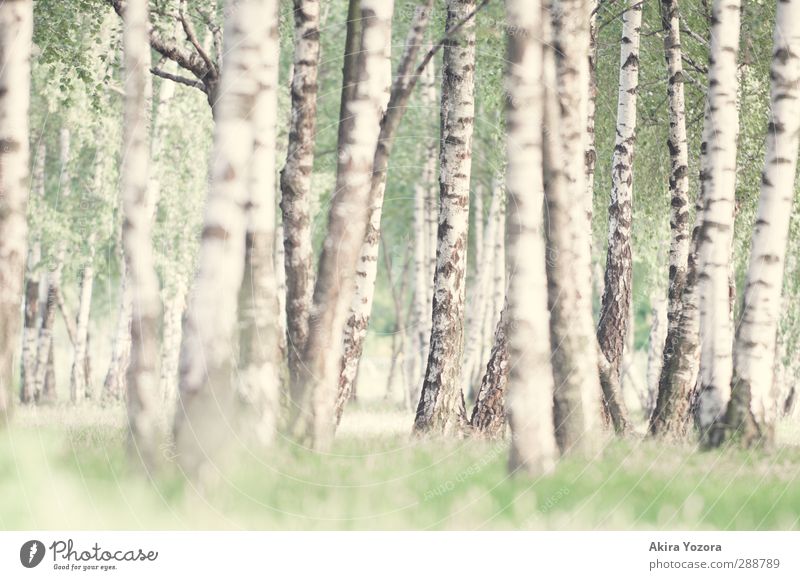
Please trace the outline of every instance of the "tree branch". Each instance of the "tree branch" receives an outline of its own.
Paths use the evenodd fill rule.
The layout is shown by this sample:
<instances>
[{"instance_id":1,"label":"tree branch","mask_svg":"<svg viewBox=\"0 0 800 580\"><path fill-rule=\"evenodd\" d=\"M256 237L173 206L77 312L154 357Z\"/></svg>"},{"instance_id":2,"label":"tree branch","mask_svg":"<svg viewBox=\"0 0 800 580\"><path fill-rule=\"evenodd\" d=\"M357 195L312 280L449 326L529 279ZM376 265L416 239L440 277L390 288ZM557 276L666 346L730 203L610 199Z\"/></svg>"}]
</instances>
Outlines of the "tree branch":
<instances>
[{"instance_id":1,"label":"tree branch","mask_svg":"<svg viewBox=\"0 0 800 580\"><path fill-rule=\"evenodd\" d=\"M205 63L208 68L217 74L218 70L217 66L212 60L199 42L190 18L186 15L186 0L180 0L178 11L178 15L184 31L189 41L195 49L200 57Z\"/></svg>"},{"instance_id":2,"label":"tree branch","mask_svg":"<svg viewBox=\"0 0 800 580\"><path fill-rule=\"evenodd\" d=\"M154 75L164 79L170 80L174 82L198 89L207 94L207 90L204 84L200 81L177 75L172 74L157 68L151 68L150 72Z\"/></svg>"}]
</instances>

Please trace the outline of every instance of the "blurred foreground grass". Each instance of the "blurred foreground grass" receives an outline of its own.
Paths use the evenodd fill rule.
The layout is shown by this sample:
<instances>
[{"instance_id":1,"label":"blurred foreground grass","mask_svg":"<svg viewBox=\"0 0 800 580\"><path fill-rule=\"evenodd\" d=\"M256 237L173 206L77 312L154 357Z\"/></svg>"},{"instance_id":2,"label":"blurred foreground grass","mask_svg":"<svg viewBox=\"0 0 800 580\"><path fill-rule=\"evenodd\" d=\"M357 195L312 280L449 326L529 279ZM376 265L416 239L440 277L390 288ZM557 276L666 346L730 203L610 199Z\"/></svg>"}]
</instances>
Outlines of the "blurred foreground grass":
<instances>
[{"instance_id":1,"label":"blurred foreground grass","mask_svg":"<svg viewBox=\"0 0 800 580\"><path fill-rule=\"evenodd\" d=\"M232 451L220 467L219 480L200 491L169 469L152 480L126 463L123 410L86 407L78 411L69 407L18 410L13 429L0 435L0 529L577 529L800 529L800 451L797 427L781 426L782 445L770 452L733 450L705 452L639 440L614 441L594 458L571 457L562 461L554 474L541 478L509 477L506 470L507 443L472 441L415 441L408 436L411 421L407 413L384 407L350 407L331 455L320 456L284 443L269 452Z\"/></svg>"}]
</instances>

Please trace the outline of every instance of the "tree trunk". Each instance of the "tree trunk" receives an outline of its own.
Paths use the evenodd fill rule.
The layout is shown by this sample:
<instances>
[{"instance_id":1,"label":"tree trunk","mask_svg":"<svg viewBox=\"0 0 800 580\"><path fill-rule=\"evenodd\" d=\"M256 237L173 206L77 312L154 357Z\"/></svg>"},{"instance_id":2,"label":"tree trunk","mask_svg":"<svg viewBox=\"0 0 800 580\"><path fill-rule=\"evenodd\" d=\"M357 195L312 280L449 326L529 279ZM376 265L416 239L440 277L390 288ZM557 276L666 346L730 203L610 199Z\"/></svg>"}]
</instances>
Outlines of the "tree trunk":
<instances>
[{"instance_id":1,"label":"tree trunk","mask_svg":"<svg viewBox=\"0 0 800 580\"><path fill-rule=\"evenodd\" d=\"M650 418L649 429L651 435L679 439L686 437L692 413L693 402L696 398L696 388L699 369L699 352L700 344L699 329L697 252L710 173L709 154L711 125L709 104L706 100L700 156L700 186L695 202L695 220L688 254L686 279L682 293L677 323L673 328L669 326L665 342L662 368L660 373L656 406Z\"/></svg>"},{"instance_id":2,"label":"tree trunk","mask_svg":"<svg viewBox=\"0 0 800 580\"><path fill-rule=\"evenodd\" d=\"M476 263L476 274L477 280L474 284L474 307L468 310L473 314L467 325L468 333L464 359L463 382L462 387L474 398L473 387L480 388L483 366L484 343L487 339L485 329L492 324L492 316L494 293L494 265L497 230L500 221L498 214L502 211L500 202L501 196L500 187L494 186L492 192L487 223L483 236L482 261ZM476 216L476 223L483 219ZM487 340L491 340L491 331Z\"/></svg>"},{"instance_id":3,"label":"tree trunk","mask_svg":"<svg viewBox=\"0 0 800 580\"><path fill-rule=\"evenodd\" d=\"M474 18L463 26L457 37L448 39L444 47L441 111L440 198L437 259L434 287L431 340L426 373L414 423L414 432L450 434L460 431L467 422L461 385L461 361L464 345L464 317L469 216L469 194L474 116L475 32ZM475 9L475 0L447 0L446 30L461 21Z\"/></svg>"},{"instance_id":4,"label":"tree trunk","mask_svg":"<svg viewBox=\"0 0 800 580\"><path fill-rule=\"evenodd\" d=\"M649 419L656 405L659 379L664 361L663 357L668 320L667 306L663 297L654 298L651 313L651 326L649 335L646 383L646 392L643 402L644 418Z\"/></svg>"},{"instance_id":5,"label":"tree trunk","mask_svg":"<svg viewBox=\"0 0 800 580\"><path fill-rule=\"evenodd\" d=\"M591 231L593 210L594 182L597 154L596 155L595 132L596 106L598 88L597 87L597 44L598 30L597 13L599 9L599 0L589 0L588 8L591 12L589 18L589 41L588 60L589 88L587 104L587 137L585 151L585 167L588 202L586 208L588 225Z\"/></svg>"},{"instance_id":6,"label":"tree trunk","mask_svg":"<svg viewBox=\"0 0 800 580\"><path fill-rule=\"evenodd\" d=\"M542 17L543 37L549 43L544 46L544 144L543 148L544 182L546 201L547 271L553 375L555 380L554 415L556 439L561 451L589 449L596 441L600 414L600 387L598 379L597 347L592 316L591 286L591 232L586 223L586 213L591 204L585 182L583 150L585 140L588 81L588 19L580 15L589 12L585 1L561 3L564 13L560 23L563 28L554 39L547 5ZM556 71L556 57L551 40L557 41L561 61Z\"/></svg>"},{"instance_id":7,"label":"tree trunk","mask_svg":"<svg viewBox=\"0 0 800 580\"><path fill-rule=\"evenodd\" d=\"M542 19L550 17L536 0L506 0L507 16L509 26L507 84L509 95L507 102L507 181L509 200L507 243L509 264L512 272L508 292L508 393L508 404L512 436L509 467L513 474L518 470L528 474L541 474L552 470L557 456L557 448L553 430L553 404L554 388L548 325L545 247L543 235L543 150L542 141L544 80L542 46ZM575 8L585 7L585 3L575 1ZM585 132L584 116L580 123ZM578 144L582 153L583 144L581 140Z\"/></svg>"},{"instance_id":8,"label":"tree trunk","mask_svg":"<svg viewBox=\"0 0 800 580\"><path fill-rule=\"evenodd\" d=\"M263 1L263 16L268 22L267 34L261 37L261 58L256 64L255 74L259 87L252 106L251 118L254 134L254 148L250 165L248 216L245 252L245 268L239 303L239 392L249 417L248 430L252 427L255 440L262 445L272 444L276 436L280 403L279 360L279 307L275 277L274 249L276 216L275 148L277 135L277 98L279 45L278 32L278 0Z\"/></svg>"},{"instance_id":9,"label":"tree trunk","mask_svg":"<svg viewBox=\"0 0 800 580\"><path fill-rule=\"evenodd\" d=\"M338 380L341 374L341 352L337 346L342 336L346 317L354 295L355 269L367 227L372 170L380 126L380 111L383 87L375 80L381 78L386 43L390 41L393 4L391 0L361 0L362 29L361 48L357 61L355 90L341 118L336 187L329 214L329 226L319 263L309 327L315 329L309 336L303 358L303 376L299 415L294 421L296 436L310 440L315 449L324 450L331 445L335 428L335 410Z\"/></svg>"},{"instance_id":10,"label":"tree trunk","mask_svg":"<svg viewBox=\"0 0 800 580\"><path fill-rule=\"evenodd\" d=\"M491 277L486 296L487 301L483 313L483 327L480 334L481 338L479 359L481 363L488 358L489 346L492 342L493 334L505 304L506 290L505 256L506 220L506 193L504 184L499 182L495 183L493 196L497 198L497 207L494 218L493 237L487 256L492 262L486 264L487 272Z\"/></svg>"},{"instance_id":11,"label":"tree trunk","mask_svg":"<svg viewBox=\"0 0 800 580\"><path fill-rule=\"evenodd\" d=\"M172 416L172 411L177 399L177 380L179 372L179 362L183 315L186 307L186 289L182 283L179 288L175 289L172 295L164 299L164 308L161 353L160 354L160 385L159 390L163 397L167 410L167 415Z\"/></svg>"},{"instance_id":12,"label":"tree trunk","mask_svg":"<svg viewBox=\"0 0 800 580\"><path fill-rule=\"evenodd\" d=\"M311 182L314 160L314 147L317 117L317 81L320 52L319 30L320 24L320 0L294 0L294 38L293 73L291 90L292 110L286 163L280 174L281 204L283 223L283 243L285 254L287 340L290 383L296 386L300 376L300 360L308 333L308 320L313 288L313 255L310 206ZM348 20L347 46L353 50L354 37L351 30L355 23ZM351 0L351 5L358 5L357 0Z\"/></svg>"},{"instance_id":13,"label":"tree trunk","mask_svg":"<svg viewBox=\"0 0 800 580\"><path fill-rule=\"evenodd\" d=\"M73 404L82 402L87 396L89 389L89 381L90 377L86 375L86 362L88 355L88 341L89 323L94 276L95 238L94 233L90 233L87 240L88 254L81 273L81 278L78 309L75 328L76 328L74 350L74 356L70 382L70 399Z\"/></svg>"},{"instance_id":14,"label":"tree trunk","mask_svg":"<svg viewBox=\"0 0 800 580\"><path fill-rule=\"evenodd\" d=\"M247 219L246 208L249 201L249 170L256 137L251 118L252 106L260 89L252 66L260 61L263 43L274 23L268 15L273 13L274 5L271 1L253 0L227 0L225 11L224 55L218 100L215 107L215 125L212 179L207 202L197 271L184 324L180 358L179 397L175 419L174 433L180 463L189 474L202 476L224 445L229 428L234 403L232 346L237 319L237 302L244 274Z\"/></svg>"},{"instance_id":15,"label":"tree trunk","mask_svg":"<svg viewBox=\"0 0 800 580\"><path fill-rule=\"evenodd\" d=\"M730 402L725 419L727 434L747 445L760 442L770 446L775 443L775 424L779 416L780 405L774 379L776 335L781 314L781 295L796 172L800 127L800 0L782 0L777 3L777 9L771 70L771 118L767 134L765 167L762 176L759 206L753 234L749 265L745 285L743 307L734 350L734 370Z\"/></svg>"},{"instance_id":16,"label":"tree trunk","mask_svg":"<svg viewBox=\"0 0 800 580\"><path fill-rule=\"evenodd\" d=\"M154 468L159 458L161 433L158 414L161 407L158 395L158 342L160 309L159 282L155 271L152 244L152 213L149 202L149 166L150 162L149 133L149 106L151 102L150 65L150 49L148 39L148 6L146 0L128 0L123 17L123 33L125 85L123 143L124 156L121 171L122 198L124 217L122 235L127 277L131 295L131 341L130 360L126 374L127 396L127 411L130 430L132 451L148 469Z\"/></svg>"},{"instance_id":17,"label":"tree trunk","mask_svg":"<svg viewBox=\"0 0 800 580\"><path fill-rule=\"evenodd\" d=\"M41 245L38 232L32 240L28 253L26 269L24 304L24 320L22 358L20 377L20 399L22 403L34 403L34 389L36 369L36 350L39 331L41 292L40 281L44 278L39 271L41 259ZM34 165L31 189L33 195L40 200L44 200L45 188L45 173L46 149L43 143L39 145Z\"/></svg>"},{"instance_id":18,"label":"tree trunk","mask_svg":"<svg viewBox=\"0 0 800 580\"><path fill-rule=\"evenodd\" d=\"M120 277L120 284L119 295L120 305L118 311L117 323L112 342L112 356L104 382L102 400L107 402L121 399L125 391L125 374L128 367L131 344L131 331L132 297L125 265L123 261ZM167 337L165 323L165 342ZM124 261L124 253L121 256Z\"/></svg>"},{"instance_id":19,"label":"tree trunk","mask_svg":"<svg viewBox=\"0 0 800 580\"><path fill-rule=\"evenodd\" d=\"M729 267L735 205L736 155L739 120L737 112L737 59L739 43L741 0L715 0L713 7L708 95L710 126L708 173L701 177L707 181L702 224L698 242L698 287L700 322L700 369L697 423L704 441L713 443L715 435L710 432L712 425L721 418L730 395L732 372L732 350L733 332L730 317Z\"/></svg>"},{"instance_id":20,"label":"tree trunk","mask_svg":"<svg viewBox=\"0 0 800 580\"><path fill-rule=\"evenodd\" d=\"M508 382L509 369L508 364L508 326L506 322L508 311L504 309L496 329L494 341L481 383L475 398L475 403L470 420L470 426L475 433L490 438L501 438L505 434L506 422L505 395Z\"/></svg>"},{"instance_id":21,"label":"tree trunk","mask_svg":"<svg viewBox=\"0 0 800 580\"><path fill-rule=\"evenodd\" d=\"M27 240L26 210L29 184L29 137L30 69L32 26L32 2L25 0L0 3L0 168L0 275L0 367L0 427L7 423L13 410L12 385L15 365L14 359L19 339L20 319Z\"/></svg>"},{"instance_id":22,"label":"tree trunk","mask_svg":"<svg viewBox=\"0 0 800 580\"><path fill-rule=\"evenodd\" d=\"M616 134L616 140L612 161L612 179L611 200L608 211L608 245L605 274L605 285L597 333L600 349L609 364L609 370L614 376L603 383L612 383L619 380L623 351L630 321L629 312L632 295L632 265L631 242L634 149L635 141L639 61L639 44L642 15L642 4L636 0L629 0L629 7L623 16L623 25L621 46ZM615 389L604 389L606 409L617 432L626 432L629 428L629 421L622 394Z\"/></svg>"},{"instance_id":23,"label":"tree trunk","mask_svg":"<svg viewBox=\"0 0 800 580\"><path fill-rule=\"evenodd\" d=\"M368 329L374 295L378 261L382 209L387 179L388 163L398 128L409 97L408 85L417 53L422 42L430 10L425 8L416 10L412 24L407 37L396 80L392 83L390 73L388 78L391 95L389 102L382 98L382 117L378 142L375 152L371 185L369 215L366 234L362 244L356 272L354 297L344 331L344 353L342 359L338 390L338 400L347 401L352 390ZM385 87L387 62L384 55L381 86ZM391 44L391 23L386 41ZM337 418L342 414L337 404Z\"/></svg>"}]
</instances>

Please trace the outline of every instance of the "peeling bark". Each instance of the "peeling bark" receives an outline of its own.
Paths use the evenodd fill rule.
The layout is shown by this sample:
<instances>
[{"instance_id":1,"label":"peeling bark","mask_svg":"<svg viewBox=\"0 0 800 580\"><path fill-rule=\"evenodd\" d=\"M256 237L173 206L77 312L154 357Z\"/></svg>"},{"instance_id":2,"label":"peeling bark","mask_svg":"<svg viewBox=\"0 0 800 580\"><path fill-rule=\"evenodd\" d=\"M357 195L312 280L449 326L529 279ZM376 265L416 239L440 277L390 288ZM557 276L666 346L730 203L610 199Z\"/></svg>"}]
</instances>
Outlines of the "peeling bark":
<instances>
[{"instance_id":1,"label":"peeling bark","mask_svg":"<svg viewBox=\"0 0 800 580\"><path fill-rule=\"evenodd\" d=\"M291 119L286 163L280 174L281 206L283 222L283 246L285 254L287 342L290 383L296 386L300 376L300 360L308 333L308 317L312 299L313 283L313 256L310 205L310 190L314 159L314 148L317 118L318 71L320 56L320 4L318 0L294 0L294 37L293 72L291 90ZM352 44L352 22L348 22L348 47Z\"/></svg>"},{"instance_id":2,"label":"peeling bark","mask_svg":"<svg viewBox=\"0 0 800 580\"><path fill-rule=\"evenodd\" d=\"M475 29L474 19L469 19L456 37L448 38L444 46L441 110L440 197L437 258L432 309L432 328L426 373L414 423L414 433L454 434L462 430L466 422L463 392L461 388L461 362L464 346L464 317L469 217L469 193L474 115ZM448 0L446 26L448 30L475 10L475 0Z\"/></svg>"},{"instance_id":3,"label":"peeling bark","mask_svg":"<svg viewBox=\"0 0 800 580\"><path fill-rule=\"evenodd\" d=\"M642 15L642 4L637 0L629 0L629 7L623 16L615 148L612 158L612 180L611 197L608 213L608 245L606 262L604 291L597 332L600 349L608 364L607 371L616 376L601 379L605 386L619 382L621 365L628 328L631 322L629 314L632 297L632 254L631 250L634 146L635 146L640 34ZM617 432L623 433L629 430L629 418L621 392L612 388L604 388L604 398L606 410Z\"/></svg>"}]
</instances>

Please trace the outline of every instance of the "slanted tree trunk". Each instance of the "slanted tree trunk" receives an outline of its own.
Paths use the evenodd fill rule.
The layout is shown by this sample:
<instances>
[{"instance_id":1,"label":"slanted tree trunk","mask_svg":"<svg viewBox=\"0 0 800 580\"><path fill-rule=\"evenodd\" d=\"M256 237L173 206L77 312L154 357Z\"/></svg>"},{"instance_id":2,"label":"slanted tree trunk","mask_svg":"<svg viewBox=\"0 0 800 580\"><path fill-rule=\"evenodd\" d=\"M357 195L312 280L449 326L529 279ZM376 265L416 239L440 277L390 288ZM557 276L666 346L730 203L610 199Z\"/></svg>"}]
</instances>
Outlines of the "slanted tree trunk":
<instances>
[{"instance_id":1,"label":"slanted tree trunk","mask_svg":"<svg viewBox=\"0 0 800 580\"><path fill-rule=\"evenodd\" d=\"M383 73L385 44L390 41L393 4L391 0L361 0L362 31L361 45L356 68L357 80L352 98L347 101L342 121L349 118L353 121L340 124L340 135L336 187L330 210L328 231L320 258L309 327L314 329L307 341L303 359L303 376L299 413L294 422L295 435L309 440L315 449L324 450L331 445L335 428L335 409L338 385L341 374L341 352L335 348L342 336L349 307L352 303L356 265L367 228L369 202L374 157L380 129L380 117L383 88L378 81Z\"/></svg>"},{"instance_id":2,"label":"slanted tree trunk","mask_svg":"<svg viewBox=\"0 0 800 580\"><path fill-rule=\"evenodd\" d=\"M158 342L160 307L159 284L154 265L152 242L152 214L148 202L150 151L149 144L149 105L151 101L150 66L150 49L148 41L148 6L146 0L127 0L123 18L123 34L125 85L123 143L124 156L121 171L122 198L124 217L122 236L126 267L132 302L130 362L126 374L127 396L127 411L131 437L131 450L149 470L155 467L159 457L161 433L158 413L161 406L158 395Z\"/></svg>"},{"instance_id":3,"label":"slanted tree trunk","mask_svg":"<svg viewBox=\"0 0 800 580\"><path fill-rule=\"evenodd\" d=\"M237 302L244 274L247 220L246 207L249 202L249 170L256 137L251 117L253 104L260 89L253 66L261 60L262 45L273 23L270 18L272 2L260 0L227 0L225 11L224 55L218 100L215 109L215 125L212 181L208 196L197 271L184 324L180 358L179 396L174 429L176 447L182 467L191 474L201 476L222 447L230 429L229 421L234 402L232 383L232 346L237 318Z\"/></svg>"},{"instance_id":4,"label":"slanted tree trunk","mask_svg":"<svg viewBox=\"0 0 800 580\"><path fill-rule=\"evenodd\" d=\"M239 391L249 417L248 430L252 427L254 439L263 445L271 444L276 436L280 403L279 360L279 306L275 281L274 247L276 216L275 148L277 135L277 98L279 43L278 32L278 0L263 0L262 16L268 23L266 34L260 38L262 46L254 74L259 87L252 106L251 118L254 134L254 148L250 164L248 219L245 252L245 268L239 303Z\"/></svg>"},{"instance_id":5,"label":"slanted tree trunk","mask_svg":"<svg viewBox=\"0 0 800 580\"><path fill-rule=\"evenodd\" d=\"M94 276L95 238L95 233L90 233L87 239L87 248L88 254L81 273L79 304L76 320L76 328L73 363L70 381L70 399L73 404L81 402L88 396L90 378L86 373L88 350L88 341L89 323Z\"/></svg>"},{"instance_id":6,"label":"slanted tree trunk","mask_svg":"<svg viewBox=\"0 0 800 580\"><path fill-rule=\"evenodd\" d=\"M730 395L732 372L732 352L733 332L730 316L730 295L729 278L730 254L734 223L737 141L739 124L737 110L737 59L739 42L741 5L740 0L716 0L713 5L708 95L710 126L708 173L701 177L707 180L702 223L698 241L698 287L700 322L700 360L697 423L704 441L712 443L710 429L723 415Z\"/></svg>"},{"instance_id":7,"label":"slanted tree trunk","mask_svg":"<svg viewBox=\"0 0 800 580\"><path fill-rule=\"evenodd\" d=\"M562 2L561 28L553 39L549 5L545 7L542 19L544 45L544 139L543 144L544 184L546 201L547 271L553 375L555 383L554 418L556 439L561 451L590 449L597 437L600 415L600 391L596 340L592 315L591 287L591 232L586 223L586 213L591 204L585 182L584 149L585 140L588 82L588 18L581 16L588 13L586 2ZM556 57L552 40L557 42L561 62L556 70Z\"/></svg>"},{"instance_id":8,"label":"slanted tree trunk","mask_svg":"<svg viewBox=\"0 0 800 580\"><path fill-rule=\"evenodd\" d=\"M426 372L414 423L414 431L419 434L426 433L452 434L461 430L467 421L461 384L461 362L464 346L464 318L469 217L469 193L474 115L475 32L474 19L462 26L458 36L446 40L444 49L441 111L440 200L437 260L434 287L431 340ZM448 29L474 11L475 0L448 0L446 25Z\"/></svg>"},{"instance_id":9,"label":"slanted tree trunk","mask_svg":"<svg viewBox=\"0 0 800 580\"><path fill-rule=\"evenodd\" d=\"M43 277L39 271L41 259L41 246L39 235L32 239L28 252L26 268L24 306L24 319L22 357L20 377L20 399L22 403L32 403L34 399L34 389L36 369L36 354L40 322L40 282ZM45 174L46 148L44 144L40 143L34 163L31 190L33 195L40 200L44 200L45 186Z\"/></svg>"},{"instance_id":10,"label":"slanted tree trunk","mask_svg":"<svg viewBox=\"0 0 800 580\"><path fill-rule=\"evenodd\" d=\"M775 443L775 424L780 414L780 402L774 379L776 337L781 309L781 295L796 172L800 129L800 0L779 0L777 7L771 75L771 118L767 133L765 166L762 176L759 206L753 234L749 265L745 285L741 322L737 329L734 351L734 370L730 400L725 418L725 434L741 440L743 444L763 443L769 446Z\"/></svg>"},{"instance_id":11,"label":"slanted tree trunk","mask_svg":"<svg viewBox=\"0 0 800 580\"><path fill-rule=\"evenodd\" d=\"M508 37L507 102L507 181L509 200L508 208L507 251L512 274L508 290L508 365L509 369L508 404L512 437L509 467L512 473L541 474L553 469L557 453L552 414L554 387L550 358L551 352L548 326L545 248L543 233L543 149L542 145L543 99L542 17L546 16L537 0L506 0L509 29ZM580 122L585 131L585 117ZM580 152L584 142L579 142Z\"/></svg>"},{"instance_id":12,"label":"slanted tree trunk","mask_svg":"<svg viewBox=\"0 0 800 580\"><path fill-rule=\"evenodd\" d=\"M629 7L623 16L615 148L612 159L612 178L611 199L608 211L608 245L606 262L604 291L597 334L600 349L608 363L608 372L612 375L602 380L606 410L617 432L626 432L629 428L629 421L621 391L611 386L620 380L620 367L630 320L629 314L632 297L632 262L631 243L634 147L635 143L639 60L639 44L642 15L642 4L637 0L629 0Z\"/></svg>"},{"instance_id":13,"label":"slanted tree trunk","mask_svg":"<svg viewBox=\"0 0 800 580\"><path fill-rule=\"evenodd\" d=\"M26 209L28 196L29 160L29 108L31 42L32 32L32 3L28 0L17 0L0 3L0 169L0 268L0 428L9 421L13 408L12 384L14 371L14 358L19 341L20 320L27 241Z\"/></svg>"},{"instance_id":14,"label":"slanted tree trunk","mask_svg":"<svg viewBox=\"0 0 800 580\"><path fill-rule=\"evenodd\" d=\"M431 1L426 6L417 9L407 37L396 80L392 83L390 73L388 77L391 96L389 100L382 98L382 119L380 125L380 133L374 157L367 230L360 251L355 280L355 290L344 332L344 351L338 391L338 400L347 402L352 390L367 333L373 303L378 261L382 209L386 185L389 159L400 122L410 95L412 70L427 26ZM384 53L383 80L387 80L385 75L387 64ZM386 41L391 44L391 24ZM337 418L341 414L337 407Z\"/></svg>"},{"instance_id":15,"label":"slanted tree trunk","mask_svg":"<svg viewBox=\"0 0 800 580\"><path fill-rule=\"evenodd\" d=\"M496 329L494 341L481 383L475 397L475 403L470 420L470 426L474 433L490 438L500 438L505 434L506 418L505 398L508 381L509 370L508 363L508 326L506 322L508 315L504 308Z\"/></svg>"},{"instance_id":16,"label":"slanted tree trunk","mask_svg":"<svg viewBox=\"0 0 800 580\"><path fill-rule=\"evenodd\" d=\"M317 117L317 81L320 52L319 30L320 24L320 0L294 0L294 38L293 71L291 91L292 109L286 163L280 174L281 204L283 223L283 244L285 255L287 340L290 384L296 384L300 376L300 361L308 333L308 320L313 288L313 256L310 207L311 181L314 159L314 147ZM348 47L352 49L355 39L351 30L355 23L348 21ZM352 0L351 5L358 5L357 0Z\"/></svg>"}]
</instances>

